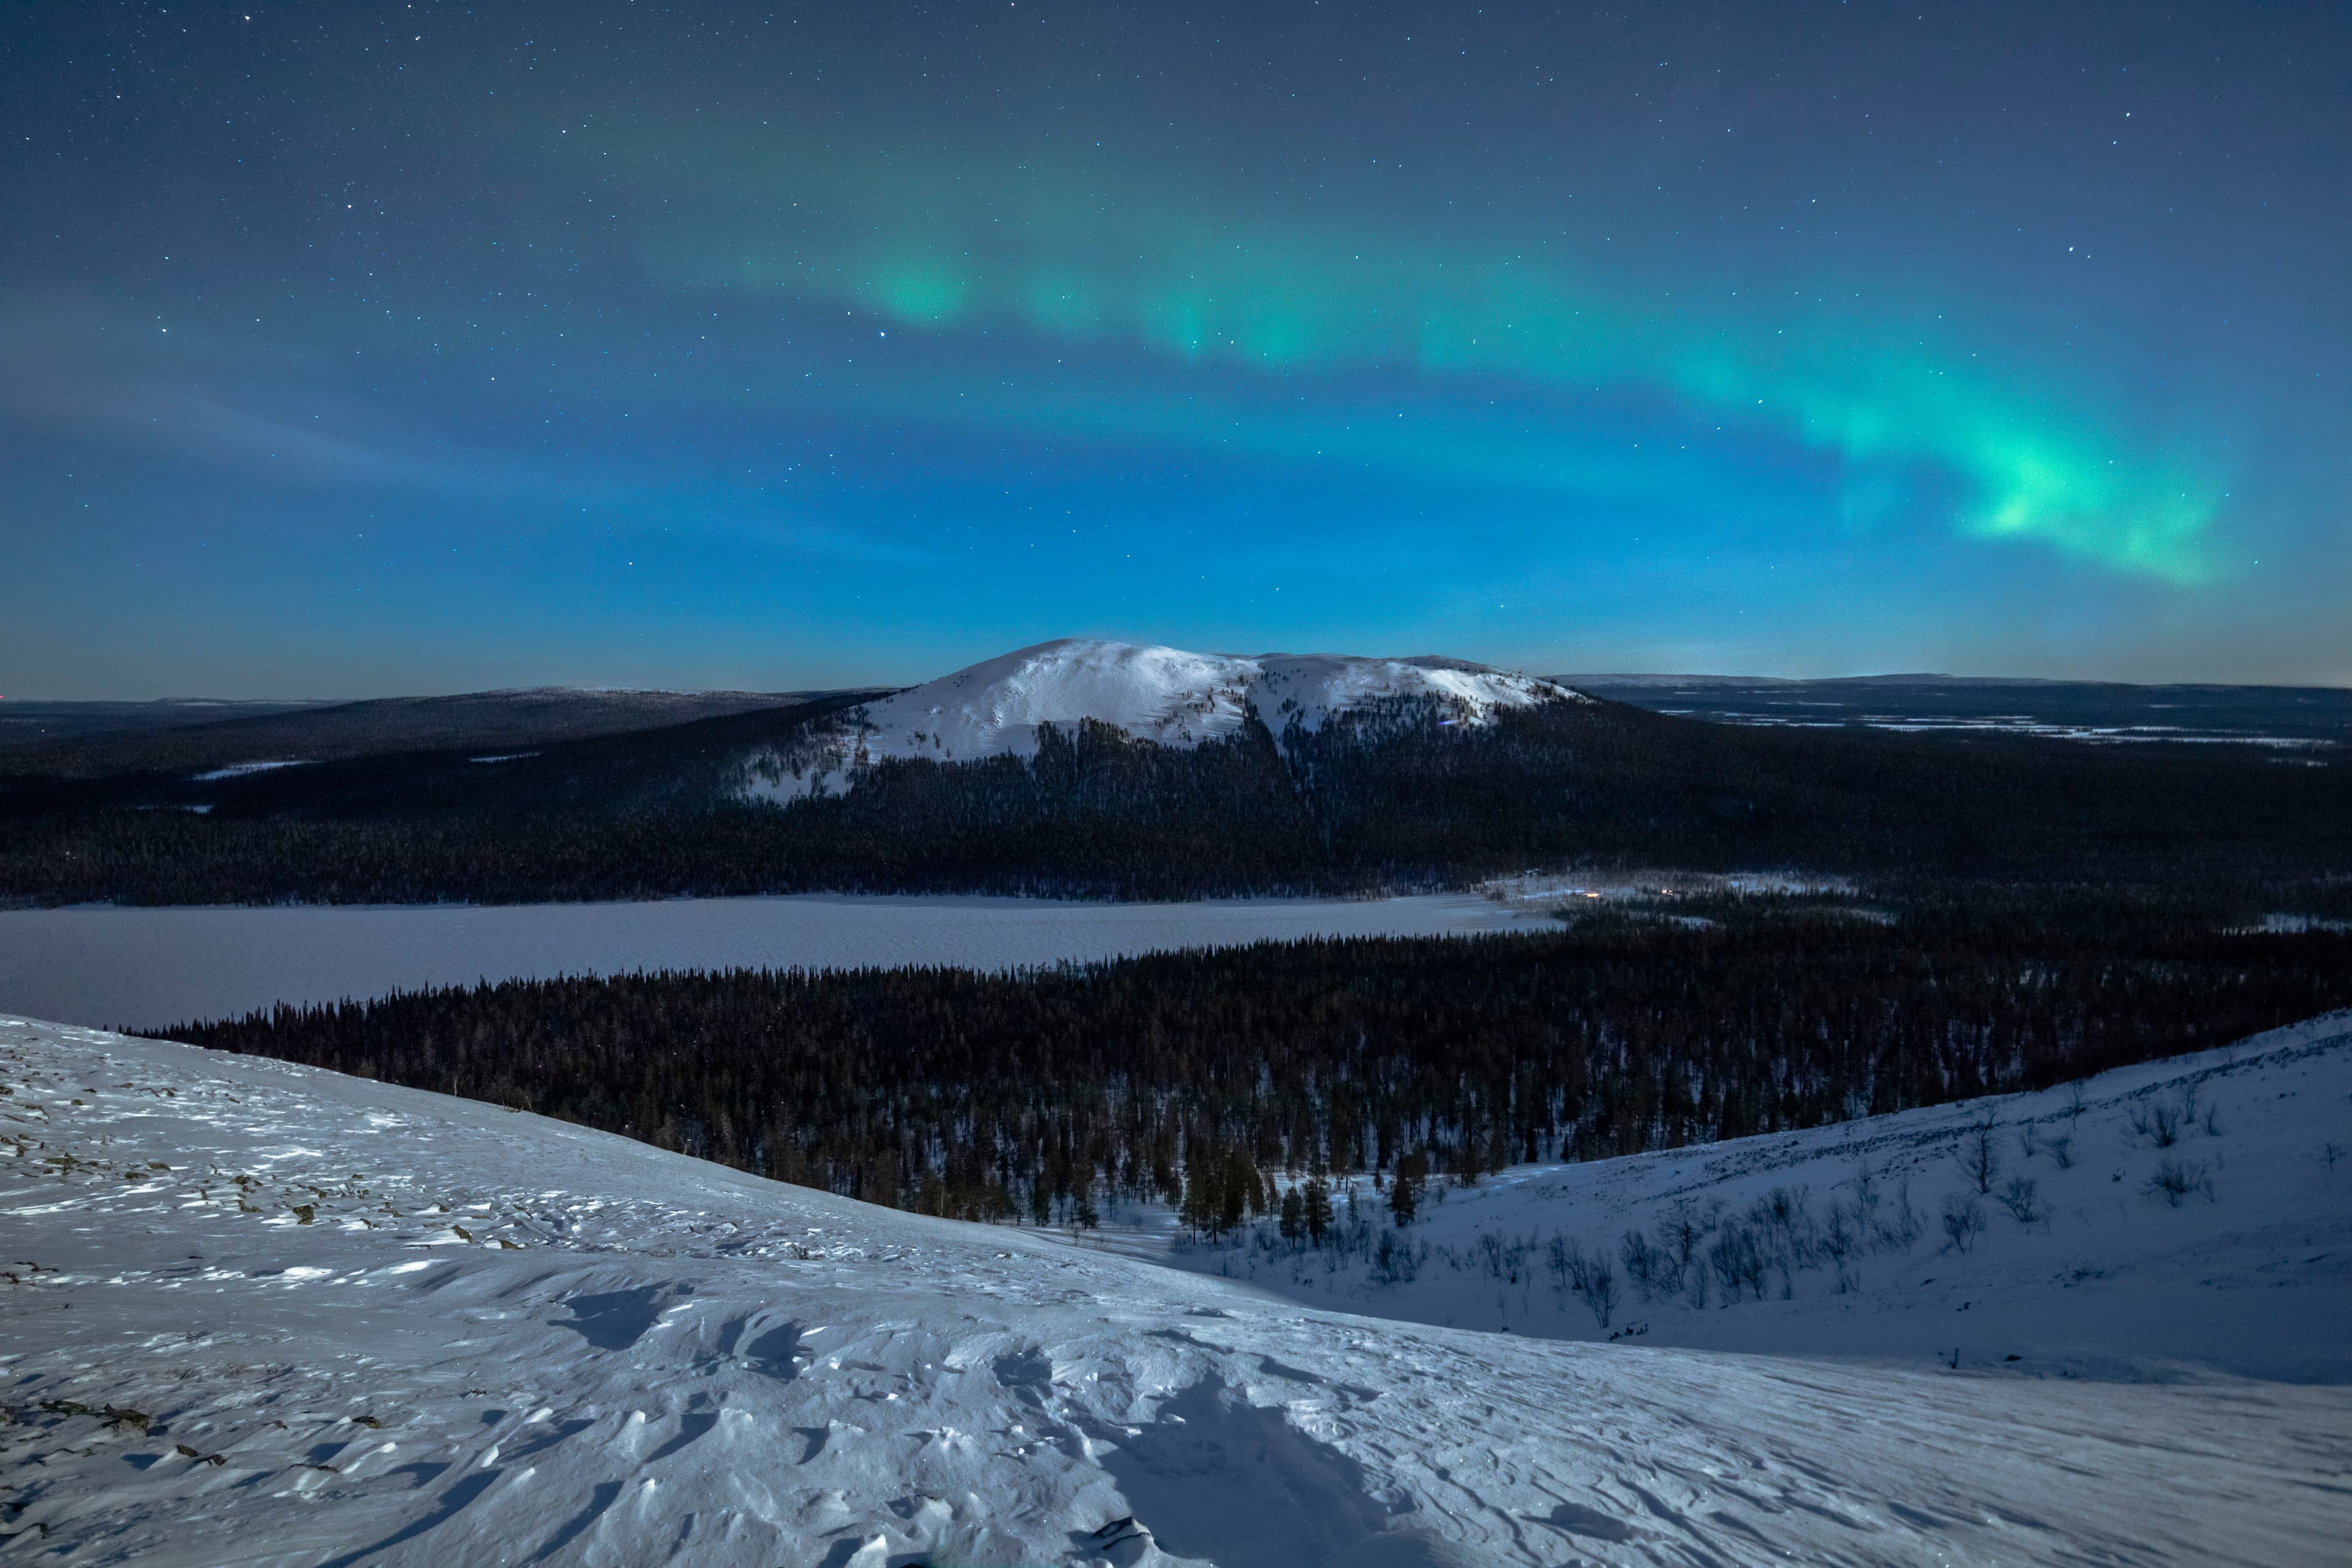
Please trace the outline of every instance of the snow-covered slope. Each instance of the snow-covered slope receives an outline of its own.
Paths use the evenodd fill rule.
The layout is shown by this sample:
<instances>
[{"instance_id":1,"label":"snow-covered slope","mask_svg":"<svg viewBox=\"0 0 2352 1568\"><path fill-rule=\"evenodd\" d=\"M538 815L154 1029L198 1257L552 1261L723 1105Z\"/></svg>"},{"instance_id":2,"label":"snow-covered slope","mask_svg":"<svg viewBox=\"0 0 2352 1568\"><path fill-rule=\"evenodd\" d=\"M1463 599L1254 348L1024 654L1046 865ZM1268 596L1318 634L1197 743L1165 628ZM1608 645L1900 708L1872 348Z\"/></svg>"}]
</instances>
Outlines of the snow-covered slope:
<instances>
[{"instance_id":1,"label":"snow-covered slope","mask_svg":"<svg viewBox=\"0 0 2352 1568\"><path fill-rule=\"evenodd\" d=\"M1781 1353L1861 1355L2010 1370L2032 1376L2168 1378L2222 1374L2352 1384L2352 1014L2336 1014L2214 1051L2111 1071L2077 1086L1957 1103L1810 1131L1585 1164L1516 1168L1468 1189L1435 1187L1418 1221L1381 1247L1388 1209L1367 1186L1356 1194L1366 1236L1345 1253L1294 1249L1265 1233L1239 1247L1187 1248L1171 1260L1318 1304L1416 1321L1563 1338ZM1555 1241L1612 1274L1613 1307L1588 1261L1580 1297L1572 1259Z\"/></svg>"},{"instance_id":2,"label":"snow-covered slope","mask_svg":"<svg viewBox=\"0 0 2352 1568\"><path fill-rule=\"evenodd\" d=\"M1226 1568L1420 1564L2316 1563L2340 1561L2352 1457L2352 1398L2342 1388L2039 1380L1546 1341L1353 1318L1020 1232L927 1220L768 1183L559 1122L304 1068L18 1020L0 1020L0 1349L10 1415L0 1427L0 1559L202 1565L807 1563L824 1568L1213 1562Z\"/></svg>"},{"instance_id":3,"label":"snow-covered slope","mask_svg":"<svg viewBox=\"0 0 2352 1568\"><path fill-rule=\"evenodd\" d=\"M1279 738L1293 722L1313 731L1335 713L1392 700L1423 700L1442 707L1448 721L1485 725L1500 710L1548 700L1591 700L1548 681L1444 658L1374 658L1321 655L1218 655L1096 639L1059 639L1009 653L845 713L804 756L767 764L752 793L774 799L804 795L817 780L837 788L860 766L891 757L963 761L1002 753L1033 754L1043 723L1071 731L1085 718L1114 725L1140 739L1184 748L1230 735L1254 712Z\"/></svg>"}]
</instances>

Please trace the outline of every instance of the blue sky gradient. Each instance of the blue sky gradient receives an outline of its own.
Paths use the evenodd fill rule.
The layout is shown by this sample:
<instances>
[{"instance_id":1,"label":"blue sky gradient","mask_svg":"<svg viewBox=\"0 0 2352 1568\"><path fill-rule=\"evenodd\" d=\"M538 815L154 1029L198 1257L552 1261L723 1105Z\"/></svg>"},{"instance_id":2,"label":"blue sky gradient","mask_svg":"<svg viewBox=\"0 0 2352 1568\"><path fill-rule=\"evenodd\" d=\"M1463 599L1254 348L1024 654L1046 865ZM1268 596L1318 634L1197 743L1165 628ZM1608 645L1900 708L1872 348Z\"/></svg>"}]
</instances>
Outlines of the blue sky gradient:
<instances>
[{"instance_id":1,"label":"blue sky gradient","mask_svg":"<svg viewBox=\"0 0 2352 1568\"><path fill-rule=\"evenodd\" d=\"M1756 7L885 5L810 18L763 6L355 4L328 9L107 4L35 9L0 58L1 694L342 696L552 683L764 688L913 679L1053 635L1107 635L1215 649L1451 653L1538 670L1885 671L2352 683L2352 21L2340 6L2148 16L2139 6Z\"/></svg>"}]
</instances>

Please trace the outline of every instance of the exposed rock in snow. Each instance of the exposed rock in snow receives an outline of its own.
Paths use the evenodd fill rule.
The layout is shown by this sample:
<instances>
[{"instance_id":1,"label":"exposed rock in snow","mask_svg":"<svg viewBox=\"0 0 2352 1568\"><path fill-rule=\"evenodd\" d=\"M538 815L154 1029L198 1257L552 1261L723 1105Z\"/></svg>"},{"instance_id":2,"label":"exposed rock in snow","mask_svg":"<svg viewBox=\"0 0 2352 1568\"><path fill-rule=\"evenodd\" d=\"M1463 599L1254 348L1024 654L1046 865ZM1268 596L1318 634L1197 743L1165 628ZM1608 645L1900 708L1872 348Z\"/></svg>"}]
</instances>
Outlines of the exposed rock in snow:
<instances>
[{"instance_id":1,"label":"exposed rock in snow","mask_svg":"<svg viewBox=\"0 0 2352 1568\"><path fill-rule=\"evenodd\" d=\"M561 1122L278 1063L0 1018L0 1310L9 1418L0 1428L0 1551L152 1565L562 1564L1116 1564L1122 1568L1609 1563L2316 1563L2341 1560L2352 1402L2344 1388L2042 1380L1536 1340L1353 1318L1015 1231L929 1220L772 1184Z\"/></svg>"},{"instance_id":2,"label":"exposed rock in snow","mask_svg":"<svg viewBox=\"0 0 2352 1568\"><path fill-rule=\"evenodd\" d=\"M1294 723L1312 732L1337 713L1398 700L1433 703L1444 710L1444 722L1490 724L1498 711L1549 700L1591 701L1552 682L1442 657L1381 658L1322 655L1217 655L1095 639L1059 639L1013 652L846 712L829 724L802 757L763 759L751 794L783 800L854 781L856 769L890 757L963 762L1001 753L1034 754L1039 726L1050 723L1067 732L1089 718L1164 745L1189 747L1233 734L1253 712L1279 738Z\"/></svg>"}]
</instances>

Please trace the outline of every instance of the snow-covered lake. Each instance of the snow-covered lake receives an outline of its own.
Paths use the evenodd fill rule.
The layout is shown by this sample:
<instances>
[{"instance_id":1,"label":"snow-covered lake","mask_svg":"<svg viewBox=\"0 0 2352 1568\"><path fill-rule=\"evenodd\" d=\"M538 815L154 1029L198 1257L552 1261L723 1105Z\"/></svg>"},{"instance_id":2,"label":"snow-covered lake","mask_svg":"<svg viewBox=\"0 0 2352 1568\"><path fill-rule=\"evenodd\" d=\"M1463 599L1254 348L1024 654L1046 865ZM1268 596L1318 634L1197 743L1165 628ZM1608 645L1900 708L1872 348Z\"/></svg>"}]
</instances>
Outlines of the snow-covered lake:
<instances>
[{"instance_id":1,"label":"snow-covered lake","mask_svg":"<svg viewBox=\"0 0 2352 1568\"><path fill-rule=\"evenodd\" d=\"M1155 904L1087 903L995 898L802 896L694 900L502 906L69 909L0 911L0 1011L89 1026L135 1028L237 1015L277 1003L318 1003L483 980L674 969L942 965L998 969L1321 935L1428 935L1547 927L1541 909L1462 894L1362 900L1230 900Z\"/></svg>"}]
</instances>

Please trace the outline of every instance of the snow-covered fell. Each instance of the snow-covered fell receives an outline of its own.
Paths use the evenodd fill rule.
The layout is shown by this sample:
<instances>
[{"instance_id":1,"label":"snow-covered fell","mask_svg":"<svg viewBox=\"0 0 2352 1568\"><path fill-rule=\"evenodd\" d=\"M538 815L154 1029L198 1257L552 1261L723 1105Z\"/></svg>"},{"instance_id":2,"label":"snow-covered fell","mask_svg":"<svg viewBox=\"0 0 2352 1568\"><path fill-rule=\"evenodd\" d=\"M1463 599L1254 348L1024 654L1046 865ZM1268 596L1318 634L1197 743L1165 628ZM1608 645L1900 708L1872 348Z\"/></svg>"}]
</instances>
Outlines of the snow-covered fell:
<instances>
[{"instance_id":1,"label":"snow-covered fell","mask_svg":"<svg viewBox=\"0 0 2352 1568\"><path fill-rule=\"evenodd\" d=\"M2208 1052L2118 1068L2078 1083L1615 1160L1511 1168L1466 1189L1433 1184L1414 1224L1396 1230L1382 1194L1355 1184L1362 1239L1321 1250L1287 1246L1268 1227L1234 1244L1169 1250L1166 1225L1103 1241L1319 1305L1427 1322L1550 1337L1750 1352L1854 1355L2005 1370L2033 1377L2172 1378L2224 1375L2352 1384L2352 1014L2336 1014Z\"/></svg>"},{"instance_id":2,"label":"snow-covered fell","mask_svg":"<svg viewBox=\"0 0 2352 1568\"><path fill-rule=\"evenodd\" d=\"M0 1356L7 1415L0 1419L0 1555L194 1568L488 1563L1175 1568L1469 1568L1483 1564L2321 1563L2342 1560L2352 1400L2343 1387L2246 1383L2153 1384L1577 1343L1354 1317L1020 1231L926 1219L767 1182L562 1122L311 1069L24 1020L0 1019Z\"/></svg>"},{"instance_id":3,"label":"snow-covered fell","mask_svg":"<svg viewBox=\"0 0 2352 1568\"><path fill-rule=\"evenodd\" d=\"M1550 681L1440 657L1388 658L1323 655L1219 655L1097 639L1067 638L1016 650L848 711L832 723L804 755L764 763L751 794L782 800L851 781L857 768L891 757L957 762L1005 753L1033 755L1040 725L1051 723L1066 733L1089 718L1162 745L1190 747L1234 733L1253 712L1278 739L1294 723L1312 732L1335 714L1397 700L1434 704L1447 722L1490 724L1497 712L1549 700L1591 700Z\"/></svg>"}]
</instances>

